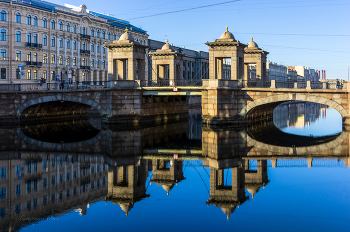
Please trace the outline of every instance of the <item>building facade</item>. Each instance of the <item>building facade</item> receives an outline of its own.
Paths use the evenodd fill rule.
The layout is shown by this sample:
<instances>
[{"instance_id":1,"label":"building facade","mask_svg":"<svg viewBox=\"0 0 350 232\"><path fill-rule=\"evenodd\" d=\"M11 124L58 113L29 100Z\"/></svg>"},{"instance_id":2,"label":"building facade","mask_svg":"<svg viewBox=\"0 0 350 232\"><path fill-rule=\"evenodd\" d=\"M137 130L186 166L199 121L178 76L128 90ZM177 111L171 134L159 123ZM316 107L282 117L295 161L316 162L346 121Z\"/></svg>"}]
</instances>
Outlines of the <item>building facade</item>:
<instances>
[{"instance_id":1,"label":"building facade","mask_svg":"<svg viewBox=\"0 0 350 232\"><path fill-rule=\"evenodd\" d=\"M134 39L141 44L147 45L148 41L147 32L132 25L127 21L88 10L84 4L79 7L68 5L62 6L47 2L34 0L30 1L20 1L0 0L0 28L1 32L0 41L0 83L36 83L42 78L49 82L54 82L58 79L68 81L107 81L108 63L107 50L103 45L119 38L122 33L128 28Z\"/></svg>"}]
</instances>

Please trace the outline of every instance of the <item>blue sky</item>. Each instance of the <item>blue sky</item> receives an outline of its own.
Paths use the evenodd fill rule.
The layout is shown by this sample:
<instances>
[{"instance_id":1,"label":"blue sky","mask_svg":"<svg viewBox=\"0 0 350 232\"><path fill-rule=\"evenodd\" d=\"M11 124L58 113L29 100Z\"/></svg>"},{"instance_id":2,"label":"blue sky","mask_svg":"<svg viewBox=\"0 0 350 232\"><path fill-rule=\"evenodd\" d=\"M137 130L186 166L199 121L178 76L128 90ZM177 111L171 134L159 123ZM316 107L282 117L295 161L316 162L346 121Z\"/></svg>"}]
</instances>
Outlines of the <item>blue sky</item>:
<instances>
[{"instance_id":1,"label":"blue sky","mask_svg":"<svg viewBox=\"0 0 350 232\"><path fill-rule=\"evenodd\" d=\"M103 13L110 14L122 19L129 20L134 26L140 26L148 32L150 39L165 41L167 37L170 42L177 46L184 46L189 49L207 51L207 46L203 43L219 38L227 26L239 42L248 43L253 35L256 43L265 50L269 52L268 59L283 65L302 65L317 69L326 70L327 79L339 78L347 80L350 63L350 0L344 0L241 0L236 2L205 8L198 9L177 13L145 18L138 17L225 2L230 0L204 0L200 1L174 0L163 1L157 0L150 1L138 0L119 1L109 0L97 1L87 0L83 1L73 0L49 0L58 4L67 3L78 6L82 4L86 5L88 9Z\"/></svg>"}]
</instances>

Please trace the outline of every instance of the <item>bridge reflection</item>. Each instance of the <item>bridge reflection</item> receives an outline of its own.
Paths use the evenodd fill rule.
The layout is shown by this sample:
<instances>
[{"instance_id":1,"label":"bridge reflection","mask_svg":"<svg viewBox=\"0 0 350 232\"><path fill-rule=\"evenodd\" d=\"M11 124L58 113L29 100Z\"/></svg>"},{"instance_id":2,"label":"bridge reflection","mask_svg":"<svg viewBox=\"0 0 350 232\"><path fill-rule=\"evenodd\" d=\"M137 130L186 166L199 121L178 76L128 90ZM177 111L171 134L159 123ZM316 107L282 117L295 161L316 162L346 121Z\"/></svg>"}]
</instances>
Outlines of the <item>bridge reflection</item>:
<instances>
[{"instance_id":1,"label":"bridge reflection","mask_svg":"<svg viewBox=\"0 0 350 232\"><path fill-rule=\"evenodd\" d=\"M137 129L130 131L102 129L82 121L71 124L39 125L35 127L10 128L1 130L0 179L0 227L8 231L20 229L29 224L76 210L83 215L87 213L89 204L103 200L119 205L127 216L139 201L143 201L152 196L148 190L149 184L154 183L160 186L157 190L170 195L173 188L178 188L177 184L187 181L190 176L186 176L185 168L198 167L204 168L208 175L208 179L202 179L209 192L207 199L203 204L214 205L221 208L228 218L238 207L243 206L248 199L256 196L271 181L268 176L268 169L289 166L299 166L304 167L349 165L349 133L344 131L336 135L316 138L292 136L280 131L269 123L238 130L217 130L203 127L199 136L198 126L192 123L201 123L195 118L189 122L171 124L148 128ZM71 127L72 135L85 129L86 133L79 138L75 137L71 140L60 141L61 139L43 135L49 132L63 131Z\"/></svg>"}]
</instances>

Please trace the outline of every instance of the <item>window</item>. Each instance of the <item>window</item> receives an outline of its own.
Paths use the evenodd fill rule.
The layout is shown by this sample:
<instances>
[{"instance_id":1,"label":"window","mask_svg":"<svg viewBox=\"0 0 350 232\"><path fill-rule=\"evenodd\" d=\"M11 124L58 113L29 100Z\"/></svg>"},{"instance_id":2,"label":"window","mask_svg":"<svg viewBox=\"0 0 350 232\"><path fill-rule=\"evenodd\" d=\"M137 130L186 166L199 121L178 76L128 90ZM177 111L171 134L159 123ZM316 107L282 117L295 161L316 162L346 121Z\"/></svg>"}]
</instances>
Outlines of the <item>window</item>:
<instances>
[{"instance_id":1,"label":"window","mask_svg":"<svg viewBox=\"0 0 350 232\"><path fill-rule=\"evenodd\" d=\"M86 30L84 26L82 29L82 34L85 35Z\"/></svg>"},{"instance_id":2,"label":"window","mask_svg":"<svg viewBox=\"0 0 350 232\"><path fill-rule=\"evenodd\" d=\"M46 28L47 28L47 19L45 17L43 20L43 27Z\"/></svg>"},{"instance_id":3,"label":"window","mask_svg":"<svg viewBox=\"0 0 350 232\"><path fill-rule=\"evenodd\" d=\"M66 66L70 66L70 57L68 55L66 58Z\"/></svg>"},{"instance_id":4,"label":"window","mask_svg":"<svg viewBox=\"0 0 350 232\"><path fill-rule=\"evenodd\" d=\"M2 29L1 32L0 40L2 41L6 41L6 30Z\"/></svg>"},{"instance_id":5,"label":"window","mask_svg":"<svg viewBox=\"0 0 350 232\"><path fill-rule=\"evenodd\" d=\"M82 81L86 81L86 73L82 73ZM85 176L85 169L83 169L83 176ZM84 184L83 187L85 186Z\"/></svg>"},{"instance_id":6,"label":"window","mask_svg":"<svg viewBox=\"0 0 350 232\"><path fill-rule=\"evenodd\" d=\"M16 184L15 191L16 196L20 196L21 194L21 186L19 183L17 186Z\"/></svg>"},{"instance_id":7,"label":"window","mask_svg":"<svg viewBox=\"0 0 350 232\"><path fill-rule=\"evenodd\" d=\"M91 37L95 36L94 35L94 31L95 30L91 29Z\"/></svg>"},{"instance_id":8,"label":"window","mask_svg":"<svg viewBox=\"0 0 350 232\"><path fill-rule=\"evenodd\" d=\"M66 32L70 32L70 26L68 22L66 25Z\"/></svg>"},{"instance_id":9,"label":"window","mask_svg":"<svg viewBox=\"0 0 350 232\"><path fill-rule=\"evenodd\" d=\"M37 53L34 53L34 57L33 61L36 62L38 61L38 57Z\"/></svg>"},{"instance_id":10,"label":"window","mask_svg":"<svg viewBox=\"0 0 350 232\"><path fill-rule=\"evenodd\" d=\"M46 80L47 80L47 71L45 69L43 72L43 79Z\"/></svg>"},{"instance_id":11,"label":"window","mask_svg":"<svg viewBox=\"0 0 350 232\"><path fill-rule=\"evenodd\" d=\"M21 32L20 31L16 31L16 35L15 40L17 42L21 42Z\"/></svg>"},{"instance_id":12,"label":"window","mask_svg":"<svg viewBox=\"0 0 350 232\"><path fill-rule=\"evenodd\" d=\"M27 61L31 61L31 52L28 52L27 55Z\"/></svg>"},{"instance_id":13,"label":"window","mask_svg":"<svg viewBox=\"0 0 350 232\"><path fill-rule=\"evenodd\" d=\"M97 60L97 68L100 68L100 62L101 61Z\"/></svg>"},{"instance_id":14,"label":"window","mask_svg":"<svg viewBox=\"0 0 350 232\"><path fill-rule=\"evenodd\" d=\"M33 191L36 192L38 191L38 180L36 179L34 180L33 181Z\"/></svg>"},{"instance_id":15,"label":"window","mask_svg":"<svg viewBox=\"0 0 350 232\"><path fill-rule=\"evenodd\" d=\"M33 43L37 44L38 42L38 34L34 34L33 39Z\"/></svg>"},{"instance_id":16,"label":"window","mask_svg":"<svg viewBox=\"0 0 350 232\"><path fill-rule=\"evenodd\" d=\"M97 34L96 37L99 38L100 34L99 30L97 30Z\"/></svg>"},{"instance_id":17,"label":"window","mask_svg":"<svg viewBox=\"0 0 350 232\"><path fill-rule=\"evenodd\" d=\"M70 40L68 38L66 41L66 48L69 49L70 49Z\"/></svg>"},{"instance_id":18,"label":"window","mask_svg":"<svg viewBox=\"0 0 350 232\"><path fill-rule=\"evenodd\" d=\"M27 15L27 24L30 25L31 25L31 16L29 15Z\"/></svg>"},{"instance_id":19,"label":"window","mask_svg":"<svg viewBox=\"0 0 350 232\"><path fill-rule=\"evenodd\" d=\"M100 47L97 43L96 48L96 52L99 53L100 53Z\"/></svg>"},{"instance_id":20,"label":"window","mask_svg":"<svg viewBox=\"0 0 350 232\"><path fill-rule=\"evenodd\" d=\"M113 41L116 40L116 34L113 34Z\"/></svg>"},{"instance_id":21,"label":"window","mask_svg":"<svg viewBox=\"0 0 350 232\"><path fill-rule=\"evenodd\" d=\"M76 50L77 49L76 45L76 41L74 39L73 44L73 49Z\"/></svg>"},{"instance_id":22,"label":"window","mask_svg":"<svg viewBox=\"0 0 350 232\"><path fill-rule=\"evenodd\" d=\"M16 23L21 23L21 17L20 13L16 13Z\"/></svg>"},{"instance_id":23,"label":"window","mask_svg":"<svg viewBox=\"0 0 350 232\"><path fill-rule=\"evenodd\" d=\"M43 171L46 171L47 167L47 161L45 160L44 159L42 163L43 165ZM46 72L45 70L44 72Z\"/></svg>"},{"instance_id":24,"label":"window","mask_svg":"<svg viewBox=\"0 0 350 232\"><path fill-rule=\"evenodd\" d=\"M0 78L2 79L6 79L6 68L0 68Z\"/></svg>"},{"instance_id":25,"label":"window","mask_svg":"<svg viewBox=\"0 0 350 232\"><path fill-rule=\"evenodd\" d=\"M55 55L51 55L51 64L55 64ZM52 163L51 164L52 166Z\"/></svg>"},{"instance_id":26,"label":"window","mask_svg":"<svg viewBox=\"0 0 350 232\"><path fill-rule=\"evenodd\" d=\"M73 33L76 33L76 25L73 25Z\"/></svg>"},{"instance_id":27,"label":"window","mask_svg":"<svg viewBox=\"0 0 350 232\"><path fill-rule=\"evenodd\" d=\"M51 46L54 47L55 47L55 37L52 37L51 40Z\"/></svg>"},{"instance_id":28,"label":"window","mask_svg":"<svg viewBox=\"0 0 350 232\"><path fill-rule=\"evenodd\" d=\"M82 58L82 66L85 66L86 65L86 61L85 58Z\"/></svg>"},{"instance_id":29,"label":"window","mask_svg":"<svg viewBox=\"0 0 350 232\"><path fill-rule=\"evenodd\" d=\"M95 67L94 66L94 59L91 59L91 68Z\"/></svg>"},{"instance_id":30,"label":"window","mask_svg":"<svg viewBox=\"0 0 350 232\"><path fill-rule=\"evenodd\" d=\"M94 52L94 44L91 44L91 50L90 48L91 52Z\"/></svg>"},{"instance_id":31,"label":"window","mask_svg":"<svg viewBox=\"0 0 350 232\"><path fill-rule=\"evenodd\" d=\"M73 66L76 66L76 57L73 57Z\"/></svg>"},{"instance_id":32,"label":"window","mask_svg":"<svg viewBox=\"0 0 350 232\"><path fill-rule=\"evenodd\" d=\"M110 40L111 38L110 32L108 32L108 36L107 39Z\"/></svg>"},{"instance_id":33,"label":"window","mask_svg":"<svg viewBox=\"0 0 350 232\"><path fill-rule=\"evenodd\" d=\"M93 166L89 169L91 169L90 172L92 176L94 173L94 167Z\"/></svg>"},{"instance_id":34,"label":"window","mask_svg":"<svg viewBox=\"0 0 350 232\"><path fill-rule=\"evenodd\" d=\"M47 196L44 196L43 199L43 206L46 206L47 200Z\"/></svg>"},{"instance_id":35,"label":"window","mask_svg":"<svg viewBox=\"0 0 350 232\"><path fill-rule=\"evenodd\" d=\"M5 187L1 187L0 190L0 199L5 199L6 197L6 188Z\"/></svg>"},{"instance_id":36,"label":"window","mask_svg":"<svg viewBox=\"0 0 350 232\"><path fill-rule=\"evenodd\" d=\"M43 178L42 188L45 189L47 188L47 178Z\"/></svg>"},{"instance_id":37,"label":"window","mask_svg":"<svg viewBox=\"0 0 350 232\"><path fill-rule=\"evenodd\" d=\"M105 69L105 61L102 61L102 68Z\"/></svg>"},{"instance_id":38,"label":"window","mask_svg":"<svg viewBox=\"0 0 350 232\"><path fill-rule=\"evenodd\" d=\"M61 22L59 22L59 30L62 31L63 31L63 23Z\"/></svg>"},{"instance_id":39,"label":"window","mask_svg":"<svg viewBox=\"0 0 350 232\"><path fill-rule=\"evenodd\" d=\"M43 45L46 46L47 46L47 36L45 34L43 37Z\"/></svg>"},{"instance_id":40,"label":"window","mask_svg":"<svg viewBox=\"0 0 350 232\"><path fill-rule=\"evenodd\" d=\"M51 177L51 186L54 186L55 184L55 176L53 174Z\"/></svg>"},{"instance_id":41,"label":"window","mask_svg":"<svg viewBox=\"0 0 350 232\"><path fill-rule=\"evenodd\" d=\"M55 194L51 194L51 203L54 203L55 201Z\"/></svg>"},{"instance_id":42,"label":"window","mask_svg":"<svg viewBox=\"0 0 350 232\"><path fill-rule=\"evenodd\" d=\"M27 71L27 79L30 80L31 78L31 70L29 68Z\"/></svg>"},{"instance_id":43,"label":"window","mask_svg":"<svg viewBox=\"0 0 350 232\"><path fill-rule=\"evenodd\" d=\"M85 50L85 42L82 42L82 50Z\"/></svg>"},{"instance_id":44,"label":"window","mask_svg":"<svg viewBox=\"0 0 350 232\"><path fill-rule=\"evenodd\" d=\"M21 51L16 51L16 61L21 61Z\"/></svg>"},{"instance_id":45,"label":"window","mask_svg":"<svg viewBox=\"0 0 350 232\"><path fill-rule=\"evenodd\" d=\"M1 52L0 56L0 60L6 60L6 50L2 49Z\"/></svg>"},{"instance_id":46,"label":"window","mask_svg":"<svg viewBox=\"0 0 350 232\"><path fill-rule=\"evenodd\" d=\"M27 33L27 43L31 43L31 33Z\"/></svg>"},{"instance_id":47,"label":"window","mask_svg":"<svg viewBox=\"0 0 350 232\"><path fill-rule=\"evenodd\" d=\"M77 179L76 178L76 171L74 171L73 174L73 180Z\"/></svg>"},{"instance_id":48,"label":"window","mask_svg":"<svg viewBox=\"0 0 350 232\"><path fill-rule=\"evenodd\" d=\"M33 208L36 209L37 205L37 199L33 199Z\"/></svg>"},{"instance_id":49,"label":"window","mask_svg":"<svg viewBox=\"0 0 350 232\"><path fill-rule=\"evenodd\" d=\"M102 49L102 53L105 54L106 50L106 49L103 45Z\"/></svg>"},{"instance_id":50,"label":"window","mask_svg":"<svg viewBox=\"0 0 350 232\"><path fill-rule=\"evenodd\" d=\"M105 32L103 30L102 35L102 39L105 39Z\"/></svg>"},{"instance_id":51,"label":"window","mask_svg":"<svg viewBox=\"0 0 350 232\"><path fill-rule=\"evenodd\" d=\"M31 183L29 180L26 184L27 188L26 186L27 191L27 195L29 193L31 193Z\"/></svg>"},{"instance_id":52,"label":"window","mask_svg":"<svg viewBox=\"0 0 350 232\"><path fill-rule=\"evenodd\" d=\"M21 210L21 205L19 204L18 203L15 207L15 212L16 214L20 214Z\"/></svg>"},{"instance_id":53,"label":"window","mask_svg":"<svg viewBox=\"0 0 350 232\"><path fill-rule=\"evenodd\" d=\"M6 178L6 167L2 167L0 170L0 178Z\"/></svg>"},{"instance_id":54,"label":"window","mask_svg":"<svg viewBox=\"0 0 350 232\"><path fill-rule=\"evenodd\" d=\"M62 184L63 180L63 174L60 174L59 177L59 184Z\"/></svg>"},{"instance_id":55,"label":"window","mask_svg":"<svg viewBox=\"0 0 350 232\"><path fill-rule=\"evenodd\" d=\"M33 24L34 26L38 26L38 23L37 16L34 16L33 20Z\"/></svg>"},{"instance_id":56,"label":"window","mask_svg":"<svg viewBox=\"0 0 350 232\"><path fill-rule=\"evenodd\" d=\"M63 48L63 39L61 37L59 40L59 47L62 48Z\"/></svg>"},{"instance_id":57,"label":"window","mask_svg":"<svg viewBox=\"0 0 350 232\"><path fill-rule=\"evenodd\" d=\"M31 201L27 201L27 205L26 203L27 207L27 211L30 211L31 209Z\"/></svg>"},{"instance_id":58,"label":"window","mask_svg":"<svg viewBox=\"0 0 350 232\"><path fill-rule=\"evenodd\" d=\"M1 11L1 21L6 21L6 13L3 9L3 11Z\"/></svg>"},{"instance_id":59,"label":"window","mask_svg":"<svg viewBox=\"0 0 350 232\"><path fill-rule=\"evenodd\" d=\"M51 22L51 29L55 29L55 21L53 19Z\"/></svg>"},{"instance_id":60,"label":"window","mask_svg":"<svg viewBox=\"0 0 350 232\"><path fill-rule=\"evenodd\" d=\"M69 171L66 175L66 181L69 181L70 180L70 176Z\"/></svg>"},{"instance_id":61,"label":"window","mask_svg":"<svg viewBox=\"0 0 350 232\"><path fill-rule=\"evenodd\" d=\"M63 58L60 54L59 59L59 65L63 65Z\"/></svg>"},{"instance_id":62,"label":"window","mask_svg":"<svg viewBox=\"0 0 350 232\"><path fill-rule=\"evenodd\" d=\"M37 80L37 70L33 70L33 79L36 80Z\"/></svg>"},{"instance_id":63,"label":"window","mask_svg":"<svg viewBox=\"0 0 350 232\"><path fill-rule=\"evenodd\" d=\"M51 71L51 80L55 80L55 71Z\"/></svg>"}]
</instances>

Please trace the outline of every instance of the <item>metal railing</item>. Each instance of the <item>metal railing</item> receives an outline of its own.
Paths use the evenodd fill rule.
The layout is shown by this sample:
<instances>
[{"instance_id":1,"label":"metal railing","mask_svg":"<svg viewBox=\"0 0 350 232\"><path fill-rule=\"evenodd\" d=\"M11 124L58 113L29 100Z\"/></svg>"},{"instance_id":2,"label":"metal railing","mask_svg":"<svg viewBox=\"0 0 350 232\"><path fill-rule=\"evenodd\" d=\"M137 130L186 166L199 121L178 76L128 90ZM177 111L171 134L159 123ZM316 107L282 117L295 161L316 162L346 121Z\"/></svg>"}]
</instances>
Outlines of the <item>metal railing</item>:
<instances>
[{"instance_id":1,"label":"metal railing","mask_svg":"<svg viewBox=\"0 0 350 232\"><path fill-rule=\"evenodd\" d=\"M29 66L42 66L42 62L27 61L26 60L26 65Z\"/></svg>"},{"instance_id":2,"label":"metal railing","mask_svg":"<svg viewBox=\"0 0 350 232\"><path fill-rule=\"evenodd\" d=\"M85 39L90 40L91 38L91 36L90 35L80 34L80 38L83 39Z\"/></svg>"},{"instance_id":3,"label":"metal railing","mask_svg":"<svg viewBox=\"0 0 350 232\"><path fill-rule=\"evenodd\" d=\"M26 42L26 47L35 48L42 49L42 44L34 43L32 43Z\"/></svg>"},{"instance_id":4,"label":"metal railing","mask_svg":"<svg viewBox=\"0 0 350 232\"><path fill-rule=\"evenodd\" d=\"M90 70L92 68L89 66L80 66L80 69L86 70Z\"/></svg>"},{"instance_id":5,"label":"metal railing","mask_svg":"<svg viewBox=\"0 0 350 232\"><path fill-rule=\"evenodd\" d=\"M85 50L81 49L80 52L81 55L90 55L90 50Z\"/></svg>"},{"instance_id":6,"label":"metal railing","mask_svg":"<svg viewBox=\"0 0 350 232\"><path fill-rule=\"evenodd\" d=\"M141 80L140 83L140 87L167 87L184 86L202 86L202 80Z\"/></svg>"}]
</instances>

